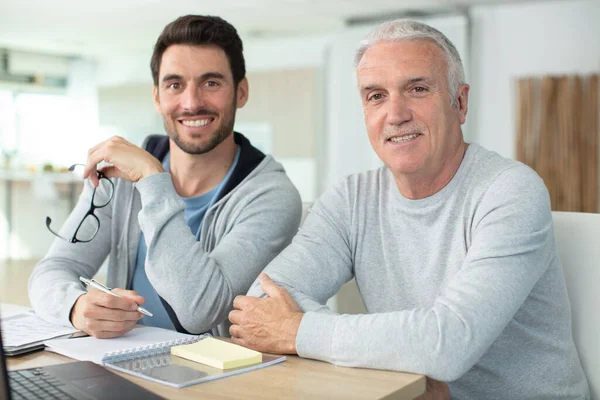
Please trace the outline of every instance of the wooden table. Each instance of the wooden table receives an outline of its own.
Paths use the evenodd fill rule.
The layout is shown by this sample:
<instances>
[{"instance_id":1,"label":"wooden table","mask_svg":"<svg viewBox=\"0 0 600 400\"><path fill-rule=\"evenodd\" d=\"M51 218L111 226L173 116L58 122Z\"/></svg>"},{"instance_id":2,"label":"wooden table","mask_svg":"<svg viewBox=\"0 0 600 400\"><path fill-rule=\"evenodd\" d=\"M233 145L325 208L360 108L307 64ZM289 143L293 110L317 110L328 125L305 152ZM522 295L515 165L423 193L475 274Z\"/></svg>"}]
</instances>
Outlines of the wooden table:
<instances>
[{"instance_id":1,"label":"wooden table","mask_svg":"<svg viewBox=\"0 0 600 400\"><path fill-rule=\"evenodd\" d=\"M121 373L120 375L166 398L173 399L202 398L225 399L358 399L412 399L425 392L425 378L421 375L387 371L339 367L323 362L301 358L296 356L288 356L286 361L280 364L238 375L181 389L177 389ZM0 263L0 302L29 306L26 294L27 280L35 261ZM74 360L45 350L26 355L8 358L8 369L20 369L69 362ZM0 303L0 309L6 316L10 311L14 312L16 307Z\"/></svg>"},{"instance_id":2,"label":"wooden table","mask_svg":"<svg viewBox=\"0 0 600 400\"><path fill-rule=\"evenodd\" d=\"M425 391L425 378L420 375L386 371L339 367L323 362L305 359L295 356L288 356L285 362L262 369L210 382L203 383L182 389L173 388L122 373L118 374L168 399L210 398L215 399L413 399ZM71 359L45 350L21 356L8 358L8 370L36 367L74 361Z\"/></svg>"}]
</instances>

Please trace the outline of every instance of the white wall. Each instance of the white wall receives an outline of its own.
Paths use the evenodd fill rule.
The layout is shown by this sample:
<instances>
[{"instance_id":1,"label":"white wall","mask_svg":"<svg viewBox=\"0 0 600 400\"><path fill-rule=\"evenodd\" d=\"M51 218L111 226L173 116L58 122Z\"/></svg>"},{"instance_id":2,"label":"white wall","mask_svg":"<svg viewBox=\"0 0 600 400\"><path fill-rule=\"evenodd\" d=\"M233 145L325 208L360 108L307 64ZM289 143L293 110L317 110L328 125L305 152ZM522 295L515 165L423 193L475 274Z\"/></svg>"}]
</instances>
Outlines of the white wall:
<instances>
[{"instance_id":1,"label":"white wall","mask_svg":"<svg viewBox=\"0 0 600 400\"><path fill-rule=\"evenodd\" d=\"M323 53L332 35L316 35L300 38L265 39L243 38L247 73L278 70L322 67L324 60ZM98 80L99 86L111 86L128 85L144 83L151 84L150 60L152 53L153 41L148 47L148 51L131 53L114 54L99 61L98 74Z\"/></svg>"},{"instance_id":2,"label":"white wall","mask_svg":"<svg viewBox=\"0 0 600 400\"><path fill-rule=\"evenodd\" d=\"M469 127L466 137L508 157L514 157L515 125L514 79L520 76L549 73L586 73L600 70L600 1L564 1L521 5L479 6L471 11L472 37L470 82L472 87L468 119ZM260 40L245 40L248 71L266 71L295 66L322 68L327 64L327 71L323 78L324 118L322 142L317 144L319 155L316 174L323 178L316 195L327 185L349 173L380 165L366 138L359 99L355 86L352 58L357 42L370 28L352 28L337 35L317 36L302 39ZM151 84L149 65L150 49L148 53L116 56L109 62L99 62L97 81L100 86ZM26 193L15 193L15 199L24 215L29 215L39 229L32 229L28 222L19 223L19 232L15 240L25 238L32 233L43 238L33 240L37 245L18 253L23 257L40 257L48 247L47 236L43 229L43 219L49 212L59 220L65 216L66 202L64 198L50 210L39 210L22 200ZM468 60L466 34L468 30L464 22L442 19L428 21L446 33L457 46L464 59ZM5 242L5 232L0 229L0 241ZM3 205L4 193L0 187L0 204ZM0 215L0 227L4 225Z\"/></svg>"},{"instance_id":3,"label":"white wall","mask_svg":"<svg viewBox=\"0 0 600 400\"><path fill-rule=\"evenodd\" d=\"M530 75L587 73L600 71L600 2L595 1L573 1L477 7L472 10L472 86L469 113L471 137L485 147L506 157L515 158L515 115L516 106L515 87L517 78Z\"/></svg>"}]
</instances>

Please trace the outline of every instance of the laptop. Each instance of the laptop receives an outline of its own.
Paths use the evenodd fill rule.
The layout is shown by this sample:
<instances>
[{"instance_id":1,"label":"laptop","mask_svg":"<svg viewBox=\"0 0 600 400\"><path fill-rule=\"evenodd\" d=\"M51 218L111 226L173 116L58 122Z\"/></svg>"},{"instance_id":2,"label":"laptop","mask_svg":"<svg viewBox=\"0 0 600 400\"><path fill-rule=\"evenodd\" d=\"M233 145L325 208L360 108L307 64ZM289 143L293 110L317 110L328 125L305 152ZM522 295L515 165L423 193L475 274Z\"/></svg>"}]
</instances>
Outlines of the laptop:
<instances>
[{"instance_id":1,"label":"laptop","mask_svg":"<svg viewBox=\"0 0 600 400\"><path fill-rule=\"evenodd\" d=\"M0 400L43 399L161 399L163 398L113 373L102 367L91 362L78 361L70 363L20 370L8 371L0 330Z\"/></svg>"}]
</instances>

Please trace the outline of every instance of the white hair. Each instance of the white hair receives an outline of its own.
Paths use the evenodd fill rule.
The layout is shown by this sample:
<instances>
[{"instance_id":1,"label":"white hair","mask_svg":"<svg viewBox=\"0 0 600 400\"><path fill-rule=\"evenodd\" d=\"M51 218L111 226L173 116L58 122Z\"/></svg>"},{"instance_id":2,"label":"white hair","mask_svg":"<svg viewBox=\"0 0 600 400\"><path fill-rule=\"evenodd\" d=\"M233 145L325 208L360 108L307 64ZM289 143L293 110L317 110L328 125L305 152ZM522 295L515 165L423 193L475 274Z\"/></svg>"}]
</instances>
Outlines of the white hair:
<instances>
[{"instance_id":1,"label":"white hair","mask_svg":"<svg viewBox=\"0 0 600 400\"><path fill-rule=\"evenodd\" d=\"M436 29L426 24L411 20L395 20L381 24L367 35L360 43L355 56L355 68L359 64L365 52L374 45L381 42L391 42L405 40L428 40L434 42L442 51L446 59L447 65L447 82L451 100L451 105L456 108L458 107L457 92L460 85L465 83L465 77L464 70L460 56L456 48L445 35Z\"/></svg>"}]
</instances>

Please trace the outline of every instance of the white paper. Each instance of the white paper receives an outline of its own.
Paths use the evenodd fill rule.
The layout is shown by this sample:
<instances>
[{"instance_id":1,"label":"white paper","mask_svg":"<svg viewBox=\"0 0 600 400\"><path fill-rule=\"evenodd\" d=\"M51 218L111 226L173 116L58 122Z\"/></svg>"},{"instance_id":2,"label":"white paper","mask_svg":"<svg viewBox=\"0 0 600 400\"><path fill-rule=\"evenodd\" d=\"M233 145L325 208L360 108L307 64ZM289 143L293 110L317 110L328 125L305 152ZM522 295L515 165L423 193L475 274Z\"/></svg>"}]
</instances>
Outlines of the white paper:
<instances>
[{"instance_id":1,"label":"white paper","mask_svg":"<svg viewBox=\"0 0 600 400\"><path fill-rule=\"evenodd\" d=\"M46 349L81 361L91 361L97 364L102 364L102 359L107 353L125 350L130 350L142 346L164 343L188 337L194 337L194 335L187 335L171 330L153 327L140 326L120 337L108 339L99 339L92 337L86 337L67 339L57 339L45 341Z\"/></svg>"},{"instance_id":2,"label":"white paper","mask_svg":"<svg viewBox=\"0 0 600 400\"><path fill-rule=\"evenodd\" d=\"M2 319L2 334L4 347L14 347L24 345L78 332L78 330L72 327L67 327L50 324L37 316L32 312L27 312Z\"/></svg>"}]
</instances>

